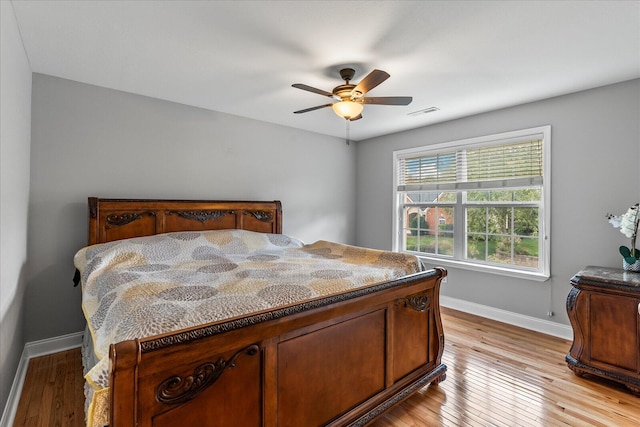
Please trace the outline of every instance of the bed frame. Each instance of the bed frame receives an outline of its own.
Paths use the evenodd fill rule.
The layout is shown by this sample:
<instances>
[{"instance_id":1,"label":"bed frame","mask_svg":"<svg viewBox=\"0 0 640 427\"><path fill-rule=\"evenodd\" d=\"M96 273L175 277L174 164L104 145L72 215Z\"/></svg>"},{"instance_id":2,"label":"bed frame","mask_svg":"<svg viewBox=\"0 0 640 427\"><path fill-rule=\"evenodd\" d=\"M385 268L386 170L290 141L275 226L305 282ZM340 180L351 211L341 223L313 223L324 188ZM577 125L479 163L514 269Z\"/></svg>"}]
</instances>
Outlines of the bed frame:
<instances>
[{"instance_id":1,"label":"bed frame","mask_svg":"<svg viewBox=\"0 0 640 427\"><path fill-rule=\"evenodd\" d=\"M389 282L332 296L162 335L116 343L111 346L110 424L117 427L194 425L209 426L364 426L426 384L437 384L446 378L446 366L440 362L445 342L439 309L439 286L447 271L437 268ZM94 244L132 237L175 231L237 228L261 232L282 233L282 210L279 201L261 202L99 199L93 197L89 201L89 243Z\"/></svg>"}]
</instances>

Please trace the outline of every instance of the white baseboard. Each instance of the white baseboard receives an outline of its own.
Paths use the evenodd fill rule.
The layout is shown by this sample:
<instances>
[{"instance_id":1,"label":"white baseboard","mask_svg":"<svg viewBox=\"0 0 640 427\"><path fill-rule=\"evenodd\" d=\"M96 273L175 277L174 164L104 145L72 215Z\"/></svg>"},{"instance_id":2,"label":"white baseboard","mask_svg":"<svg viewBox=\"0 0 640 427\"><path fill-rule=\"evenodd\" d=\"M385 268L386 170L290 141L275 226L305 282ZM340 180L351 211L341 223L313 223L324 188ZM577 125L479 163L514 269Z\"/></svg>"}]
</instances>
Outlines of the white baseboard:
<instances>
[{"instance_id":1,"label":"white baseboard","mask_svg":"<svg viewBox=\"0 0 640 427\"><path fill-rule=\"evenodd\" d=\"M25 345L25 349L27 352L27 357L28 359L67 350L74 348L81 347L83 338L83 332L77 332L71 334L30 342Z\"/></svg>"},{"instance_id":2,"label":"white baseboard","mask_svg":"<svg viewBox=\"0 0 640 427\"><path fill-rule=\"evenodd\" d=\"M573 340L573 331L570 326L553 322L500 309L445 296L440 296L440 302L441 306L465 312L498 321L542 333L568 340Z\"/></svg>"},{"instance_id":3,"label":"white baseboard","mask_svg":"<svg viewBox=\"0 0 640 427\"><path fill-rule=\"evenodd\" d=\"M14 379L8 397L0 422L0 427L10 427L14 425L14 420L23 386L24 380L26 376L26 372L28 367L28 358L26 355L26 345L22 353Z\"/></svg>"},{"instance_id":4,"label":"white baseboard","mask_svg":"<svg viewBox=\"0 0 640 427\"><path fill-rule=\"evenodd\" d=\"M80 347L82 344L83 332L79 332L72 334L26 343L21 356L17 370L0 422L0 427L9 427L13 426L15 417L28 367L29 361L32 358Z\"/></svg>"}]
</instances>

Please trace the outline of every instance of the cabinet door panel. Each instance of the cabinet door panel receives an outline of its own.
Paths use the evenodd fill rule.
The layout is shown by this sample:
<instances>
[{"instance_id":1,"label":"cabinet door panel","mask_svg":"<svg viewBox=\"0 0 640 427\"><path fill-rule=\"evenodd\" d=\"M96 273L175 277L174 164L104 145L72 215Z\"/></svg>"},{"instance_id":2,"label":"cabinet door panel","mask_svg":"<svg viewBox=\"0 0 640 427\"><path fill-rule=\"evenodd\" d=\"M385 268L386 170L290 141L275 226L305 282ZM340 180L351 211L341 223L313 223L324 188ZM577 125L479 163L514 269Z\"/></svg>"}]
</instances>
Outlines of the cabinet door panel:
<instances>
[{"instance_id":1,"label":"cabinet door panel","mask_svg":"<svg viewBox=\"0 0 640 427\"><path fill-rule=\"evenodd\" d=\"M386 310L379 310L303 335L281 342L278 349L278 426L283 427L291 426L300 427L325 425L336 414L342 413L384 389L385 361L385 327Z\"/></svg>"},{"instance_id":2,"label":"cabinet door panel","mask_svg":"<svg viewBox=\"0 0 640 427\"><path fill-rule=\"evenodd\" d=\"M589 341L590 359L631 371L638 371L638 324L637 320L638 312L638 299L600 294L591 294L590 299L590 310L589 323L590 337Z\"/></svg>"}]
</instances>

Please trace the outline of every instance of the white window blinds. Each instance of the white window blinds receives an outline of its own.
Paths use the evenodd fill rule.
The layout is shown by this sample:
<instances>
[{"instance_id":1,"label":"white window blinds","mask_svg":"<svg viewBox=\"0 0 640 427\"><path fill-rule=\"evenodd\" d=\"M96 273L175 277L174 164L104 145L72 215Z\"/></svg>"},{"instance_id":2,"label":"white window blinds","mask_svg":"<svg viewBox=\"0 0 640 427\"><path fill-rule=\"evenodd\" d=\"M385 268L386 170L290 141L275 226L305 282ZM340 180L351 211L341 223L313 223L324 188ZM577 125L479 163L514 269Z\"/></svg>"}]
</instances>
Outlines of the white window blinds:
<instances>
[{"instance_id":1,"label":"white window blinds","mask_svg":"<svg viewBox=\"0 0 640 427\"><path fill-rule=\"evenodd\" d=\"M407 153L397 157L397 191L415 191L473 189L490 189L541 185L543 174L543 135L534 135L523 140L486 144L471 147L467 146L456 149L453 146L450 150Z\"/></svg>"}]
</instances>

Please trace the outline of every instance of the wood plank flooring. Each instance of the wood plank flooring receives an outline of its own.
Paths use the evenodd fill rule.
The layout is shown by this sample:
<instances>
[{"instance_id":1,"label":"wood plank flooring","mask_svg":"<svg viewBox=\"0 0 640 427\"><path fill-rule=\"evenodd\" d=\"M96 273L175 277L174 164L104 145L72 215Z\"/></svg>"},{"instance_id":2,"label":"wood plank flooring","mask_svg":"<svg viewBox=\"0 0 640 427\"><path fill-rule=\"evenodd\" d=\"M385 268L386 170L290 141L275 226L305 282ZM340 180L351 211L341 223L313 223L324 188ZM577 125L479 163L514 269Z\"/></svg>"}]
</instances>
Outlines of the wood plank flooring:
<instances>
[{"instance_id":1,"label":"wood plank flooring","mask_svg":"<svg viewBox=\"0 0 640 427\"><path fill-rule=\"evenodd\" d=\"M424 388L373 424L374 427L464 426L640 426L640 398L629 393L624 387L612 382L590 378L579 378L568 369L564 360L571 342L464 313L442 308L442 315L445 334L445 350L442 361L448 366L447 379L437 386Z\"/></svg>"},{"instance_id":2,"label":"wood plank flooring","mask_svg":"<svg viewBox=\"0 0 640 427\"><path fill-rule=\"evenodd\" d=\"M14 426L30 426L34 427L57 426L84 426L84 403L82 367L80 348L70 350L36 358L30 360L14 422Z\"/></svg>"},{"instance_id":3,"label":"wood plank flooring","mask_svg":"<svg viewBox=\"0 0 640 427\"><path fill-rule=\"evenodd\" d=\"M592 378L579 378L568 369L564 361L570 342L468 314L443 308L442 313L446 341L443 361L448 366L447 379L437 386L427 386L373 423L373 427L472 426L640 426L640 398L631 394L623 387L611 382ZM79 348L69 351L33 359L30 362L14 426L82 426L84 421L81 365Z\"/></svg>"}]
</instances>

